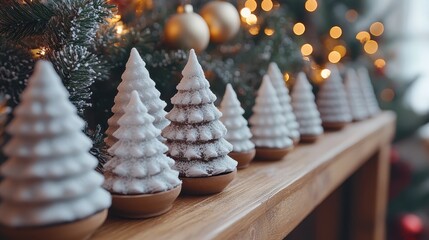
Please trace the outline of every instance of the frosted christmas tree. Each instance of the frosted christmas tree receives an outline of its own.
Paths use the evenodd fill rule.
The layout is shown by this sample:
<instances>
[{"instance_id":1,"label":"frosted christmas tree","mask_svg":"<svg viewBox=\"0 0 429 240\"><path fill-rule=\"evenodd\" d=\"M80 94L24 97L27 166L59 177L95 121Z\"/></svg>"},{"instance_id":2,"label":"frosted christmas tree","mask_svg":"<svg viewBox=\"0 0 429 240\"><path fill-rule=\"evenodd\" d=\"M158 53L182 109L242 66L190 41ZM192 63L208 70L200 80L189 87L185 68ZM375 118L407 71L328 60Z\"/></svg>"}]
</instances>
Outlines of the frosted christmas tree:
<instances>
[{"instance_id":1,"label":"frosted christmas tree","mask_svg":"<svg viewBox=\"0 0 429 240\"><path fill-rule=\"evenodd\" d=\"M292 105L298 122L300 127L299 129L301 136L301 141L306 142L312 142L316 140L323 133L322 122L320 118L320 115L315 102L315 97L312 91L312 87L307 78L305 73L301 72L297 75L297 79L291 94L292 100Z\"/></svg>"},{"instance_id":2,"label":"frosted christmas tree","mask_svg":"<svg viewBox=\"0 0 429 240\"><path fill-rule=\"evenodd\" d=\"M248 121L241 115L245 112L240 103L235 92L230 84L228 84L225 92L224 96L220 105L220 111L222 112L222 116L220 119L227 129L227 133L225 137L226 140L233 145L233 151L229 155L238 162L238 168L243 168L249 165L255 154L255 145L250 141L252 135L248 126Z\"/></svg>"},{"instance_id":3,"label":"frosted christmas tree","mask_svg":"<svg viewBox=\"0 0 429 240\"><path fill-rule=\"evenodd\" d=\"M349 107L345 90L339 71L335 65L330 65L331 75L326 79L324 83L321 87L318 94L317 101L318 109L320 113L322 120L322 124L325 128L330 129L340 129L346 125L347 123L351 122L352 118Z\"/></svg>"},{"instance_id":4,"label":"frosted christmas tree","mask_svg":"<svg viewBox=\"0 0 429 240\"><path fill-rule=\"evenodd\" d=\"M107 136L105 140L106 144L110 147L118 140L112 135L119 127L118 122L119 118L124 114L124 109L129 102L131 91L136 90L139 94L140 98L147 108L150 115L151 115L155 118L154 125L161 130L168 125L168 121L165 117L166 113L164 110L166 103L160 99L160 93L155 86L155 82L151 79L148 71L145 67L145 63L140 56L137 50L133 47L128 61L126 65L126 69L122 76L122 81L117 88L118 92L114 100L115 103L112 109L113 115L108 121L109 127L106 132Z\"/></svg>"},{"instance_id":5,"label":"frosted christmas tree","mask_svg":"<svg viewBox=\"0 0 429 240\"><path fill-rule=\"evenodd\" d=\"M195 54L194 50L191 50L187 64L182 72L183 78L177 86L178 92L173 96L171 100L174 107L166 116L171 122L162 132L162 136L167 139L166 143L169 148L168 154L176 161L175 169L178 169L182 178L187 177L208 177L235 172L238 163L226 155L232 151L233 146L224 139L227 131L225 127L219 119L221 115L220 111L213 104L216 99L216 97L209 88L210 86L199 63ZM184 180L183 187L186 192L188 185Z\"/></svg>"},{"instance_id":6,"label":"frosted christmas tree","mask_svg":"<svg viewBox=\"0 0 429 240\"><path fill-rule=\"evenodd\" d=\"M268 75L265 75L257 94L256 103L252 110L253 110L253 114L249 120L253 136L252 140L256 146L256 157L258 158L270 160L280 160L287 152L293 148L293 141L291 140L289 131L286 125L287 121L286 117L284 115L274 88Z\"/></svg>"},{"instance_id":7,"label":"frosted christmas tree","mask_svg":"<svg viewBox=\"0 0 429 240\"><path fill-rule=\"evenodd\" d=\"M282 113L286 116L287 124L288 129L290 138L295 142L293 143L298 143L300 138L299 125L297 121L291 105L291 99L289 95L289 91L286 85L282 74L277 64L273 62L269 64L268 75L274 88L281 107L282 107Z\"/></svg>"},{"instance_id":8,"label":"frosted christmas tree","mask_svg":"<svg viewBox=\"0 0 429 240\"><path fill-rule=\"evenodd\" d=\"M358 82L359 80L354 69L352 68L348 68L346 73L345 82L345 87L351 114L353 118L353 120L358 121L365 119L370 116L367 107L365 98L361 90Z\"/></svg>"},{"instance_id":9,"label":"frosted christmas tree","mask_svg":"<svg viewBox=\"0 0 429 240\"><path fill-rule=\"evenodd\" d=\"M158 139L161 131L153 125L154 117L148 114L147 108L141 102L137 91L133 91L129 102L122 117L118 120L119 128L112 135L119 140L107 151L114 157L104 165L104 174L106 179L103 186L113 194L113 204L112 209L122 215L128 215L128 213L123 214L123 206L116 204L116 194L125 195L132 194L135 200L137 194L151 194L168 191L176 188L176 193L174 198L166 206L168 209L180 192L180 187L181 182L178 177L178 172L171 169L175 161L164 154L169 148ZM131 216L136 215L136 212L141 212L138 217L144 217L147 213L144 204L140 204L133 212Z\"/></svg>"},{"instance_id":10,"label":"frosted christmas tree","mask_svg":"<svg viewBox=\"0 0 429 240\"><path fill-rule=\"evenodd\" d=\"M380 112L380 110L377 99L375 95L374 91L369 74L367 69L363 67L362 67L357 70L357 72L358 76L360 81L359 80L361 90L363 93L366 103L367 109L369 113L370 116L373 116Z\"/></svg>"},{"instance_id":11,"label":"frosted christmas tree","mask_svg":"<svg viewBox=\"0 0 429 240\"><path fill-rule=\"evenodd\" d=\"M6 129L12 138L4 148L4 152L10 159L1 166L1 174L5 177L0 186L0 195L2 199L0 206L0 223L5 226L20 228L21 227L43 227L44 231L60 226L67 227L60 224L81 220L86 224L85 219L93 215L99 216L95 228L102 224L107 212L100 212L110 206L111 198L108 192L101 188L104 178L94 170L98 162L88 151L92 147L92 143L81 130L84 126L84 121L77 116L77 110L68 100L69 95L50 63L45 61L37 61L34 73L29 80L28 85L21 97L21 102L14 112L14 119ZM25 234L25 231L18 230L18 234ZM34 238L40 237L36 232ZM80 239L85 237L80 235Z\"/></svg>"}]
</instances>

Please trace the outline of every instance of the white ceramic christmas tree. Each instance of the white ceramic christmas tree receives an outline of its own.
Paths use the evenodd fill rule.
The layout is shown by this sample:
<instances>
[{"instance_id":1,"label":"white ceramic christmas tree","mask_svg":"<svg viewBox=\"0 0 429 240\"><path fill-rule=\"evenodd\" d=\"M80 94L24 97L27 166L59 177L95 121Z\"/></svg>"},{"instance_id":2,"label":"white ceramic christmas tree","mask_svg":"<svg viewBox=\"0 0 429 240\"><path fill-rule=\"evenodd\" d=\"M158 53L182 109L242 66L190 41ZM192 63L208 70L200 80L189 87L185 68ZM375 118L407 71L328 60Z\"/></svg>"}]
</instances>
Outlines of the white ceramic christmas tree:
<instances>
[{"instance_id":1,"label":"white ceramic christmas tree","mask_svg":"<svg viewBox=\"0 0 429 240\"><path fill-rule=\"evenodd\" d=\"M368 71L365 67L360 67L357 71L358 76L360 81L359 80L361 90L362 90L364 97L366 101L367 109L368 111L370 116L374 116L380 112L380 110L377 99L375 95L374 91Z\"/></svg>"},{"instance_id":2,"label":"white ceramic christmas tree","mask_svg":"<svg viewBox=\"0 0 429 240\"><path fill-rule=\"evenodd\" d=\"M285 83L282 72L280 70L277 64L272 61L269 65L268 72L267 72L273 86L276 91L276 94L280 104L283 113L286 117L287 121L287 125L289 132L289 137L293 140L295 144L298 143L300 138L299 125L297 121L291 105L291 98L289 95L289 91Z\"/></svg>"},{"instance_id":3,"label":"white ceramic christmas tree","mask_svg":"<svg viewBox=\"0 0 429 240\"><path fill-rule=\"evenodd\" d=\"M240 103L235 92L230 84L228 84L225 92L224 96L220 105L220 111L222 112L222 116L220 119L227 129L227 133L225 137L226 140L233 145L233 151L229 155L238 162L237 168L241 169L247 167L253 159L255 155L255 146L251 140L252 135L248 126L248 121L241 115L245 112Z\"/></svg>"},{"instance_id":4,"label":"white ceramic christmas tree","mask_svg":"<svg viewBox=\"0 0 429 240\"><path fill-rule=\"evenodd\" d=\"M353 68L348 68L346 73L345 82L345 87L349 105L350 107L350 111L354 121L359 121L365 119L369 117L369 113L367 107L365 98L360 88L359 84L359 80L355 71Z\"/></svg>"},{"instance_id":5,"label":"white ceramic christmas tree","mask_svg":"<svg viewBox=\"0 0 429 240\"><path fill-rule=\"evenodd\" d=\"M155 86L155 82L151 79L148 71L145 66L146 64L140 56L137 50L134 47L131 51L129 59L126 65L126 69L122 76L122 80L118 87L118 92L114 100L115 104L112 108L113 116L108 121L109 127L106 132L107 136L105 140L106 144L110 147L118 140L112 135L119 128L118 121L123 114L125 108L129 102L131 91L136 90L139 94L140 98L147 108L150 115L151 115L155 118L154 125L161 130L168 125L168 121L165 117L166 113L164 110L166 103L160 99L160 93Z\"/></svg>"},{"instance_id":6,"label":"white ceramic christmas tree","mask_svg":"<svg viewBox=\"0 0 429 240\"><path fill-rule=\"evenodd\" d=\"M168 154L176 161L175 168L179 170L181 179L183 180L183 190L188 193L195 194L208 194L220 192L232 181L236 173L237 162L230 158L228 155L232 150L232 145L224 139L227 131L225 127L219 119L222 113L213 105L216 97L209 88L210 86L199 63L195 54L194 50L191 50L187 64L182 72L183 78L177 86L178 93L171 99L174 108L165 116L172 122L162 131L162 136L167 139L166 143L169 148Z\"/></svg>"},{"instance_id":7,"label":"white ceramic christmas tree","mask_svg":"<svg viewBox=\"0 0 429 240\"><path fill-rule=\"evenodd\" d=\"M301 72L297 75L297 79L291 94L292 102L293 109L300 127L299 129L301 136L301 142L312 142L316 141L319 136L323 134L323 130L321 118L315 102L315 97L312 91L312 87L307 78L305 73Z\"/></svg>"},{"instance_id":8,"label":"white ceramic christmas tree","mask_svg":"<svg viewBox=\"0 0 429 240\"><path fill-rule=\"evenodd\" d=\"M330 65L329 68L331 71L330 75L325 81L321 87L318 94L317 99L318 110L319 110L322 120L322 125L327 129L337 130L342 128L348 123L352 121L352 117L350 111L345 90L338 68L334 65Z\"/></svg>"},{"instance_id":9,"label":"white ceramic christmas tree","mask_svg":"<svg viewBox=\"0 0 429 240\"><path fill-rule=\"evenodd\" d=\"M77 116L76 109L68 100L69 95L51 64L45 61L38 61L33 74L29 80L28 85L21 97L21 102L14 111L14 119L7 128L8 133L13 137L4 148L5 155L9 156L8 161L1 166L1 174L5 177L0 186L0 195L2 199L0 206L0 223L7 228L1 228L6 237L12 239L83 239L89 236L95 229L101 225L106 217L107 210L111 203L111 198L108 192L101 188L104 178L94 170L98 162L88 151L92 147L92 143L81 130L84 126L84 121Z\"/></svg>"},{"instance_id":10,"label":"white ceramic christmas tree","mask_svg":"<svg viewBox=\"0 0 429 240\"><path fill-rule=\"evenodd\" d=\"M133 218L141 218L159 215L169 210L180 192L181 186L181 182L178 177L179 172L171 169L175 161L164 154L169 148L158 139L161 131L153 125L154 118L148 114L147 108L141 102L137 91L133 91L129 102L122 117L118 120L119 128L112 135L119 140L107 151L114 157L104 165L104 174L106 179L103 186L112 193L113 198L112 211L121 216Z\"/></svg>"},{"instance_id":11,"label":"white ceramic christmas tree","mask_svg":"<svg viewBox=\"0 0 429 240\"><path fill-rule=\"evenodd\" d=\"M293 142L290 137L289 131L286 125L287 121L286 117L283 113L282 108L276 95L275 90L268 75L265 75L257 94L256 103L252 110L253 110L253 114L249 120L253 136L252 140L256 146L256 158L263 160L279 160L289 152L293 147Z\"/></svg>"}]
</instances>

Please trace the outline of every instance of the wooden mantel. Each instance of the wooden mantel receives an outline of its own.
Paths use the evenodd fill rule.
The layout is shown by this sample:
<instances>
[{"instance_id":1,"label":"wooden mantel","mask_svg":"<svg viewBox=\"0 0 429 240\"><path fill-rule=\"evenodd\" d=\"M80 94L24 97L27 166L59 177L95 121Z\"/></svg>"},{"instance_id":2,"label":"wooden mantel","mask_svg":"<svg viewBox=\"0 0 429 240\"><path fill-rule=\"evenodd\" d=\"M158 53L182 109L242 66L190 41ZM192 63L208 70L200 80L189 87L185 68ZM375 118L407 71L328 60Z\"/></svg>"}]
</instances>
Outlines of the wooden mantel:
<instances>
[{"instance_id":1,"label":"wooden mantel","mask_svg":"<svg viewBox=\"0 0 429 240\"><path fill-rule=\"evenodd\" d=\"M286 236L327 197L348 178L353 174L359 181L355 184L351 193L355 199L352 203L352 226L349 227L350 239L384 239L384 230L389 164L388 160L390 145L394 132L395 115L390 112L384 112L373 118L352 124L338 132L328 132L314 144L301 144L281 161L275 162L255 161L249 168L239 171L237 177L225 191L217 195L200 197L180 196L175 203L173 209L165 215L145 220L129 220L110 217L91 239L103 240L110 239L172 239L176 240L209 239L282 239ZM325 221L330 221L329 216Z\"/></svg>"}]
</instances>

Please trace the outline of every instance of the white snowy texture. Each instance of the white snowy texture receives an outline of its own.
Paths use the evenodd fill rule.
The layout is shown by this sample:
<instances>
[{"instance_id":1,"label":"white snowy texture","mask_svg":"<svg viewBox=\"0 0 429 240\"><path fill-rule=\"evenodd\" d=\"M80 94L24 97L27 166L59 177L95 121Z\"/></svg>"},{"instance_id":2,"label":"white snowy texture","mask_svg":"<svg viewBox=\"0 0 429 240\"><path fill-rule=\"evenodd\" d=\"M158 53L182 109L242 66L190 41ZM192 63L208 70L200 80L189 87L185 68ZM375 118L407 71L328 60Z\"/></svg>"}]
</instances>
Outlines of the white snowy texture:
<instances>
[{"instance_id":1,"label":"white snowy texture","mask_svg":"<svg viewBox=\"0 0 429 240\"><path fill-rule=\"evenodd\" d=\"M106 189L113 193L120 194L147 194L166 191L178 186L181 182L178 178L178 172L172 169L175 161L164 154L169 149L158 138L161 131L153 125L154 118L149 114L147 109L140 100L139 95L137 91L133 91L129 102L122 117L118 120L119 128L112 135L119 140L107 151L114 157L104 165L104 172L106 180L103 185Z\"/></svg>"},{"instance_id":2,"label":"white snowy texture","mask_svg":"<svg viewBox=\"0 0 429 240\"><path fill-rule=\"evenodd\" d=\"M299 124L293 111L291 104L291 98L289 94L289 91L286 85L284 80L283 75L276 63L273 62L269 64L268 75L274 88L276 92L276 95L282 108L282 113L286 117L287 123L286 122L289 132L289 137L296 141L299 140L300 136L299 128Z\"/></svg>"},{"instance_id":3,"label":"white snowy texture","mask_svg":"<svg viewBox=\"0 0 429 240\"><path fill-rule=\"evenodd\" d=\"M106 144L110 147L118 140L112 135L119 128L118 121L124 113L125 108L129 102L131 93L135 89L138 93L141 100L148 110L149 114L155 118L153 123L157 128L161 130L169 124L169 122L165 117L166 113L164 109L166 105L164 101L160 99L160 93L156 88L155 83L151 78L148 71L145 66L146 64L140 56L137 50L134 47L131 51L129 59L126 65L126 69L122 76L122 80L118 87L118 92L114 100L115 104L112 108L113 116L108 121L109 127L106 132L107 136L105 140Z\"/></svg>"},{"instance_id":4,"label":"white snowy texture","mask_svg":"<svg viewBox=\"0 0 429 240\"><path fill-rule=\"evenodd\" d=\"M228 84L225 92L224 96L220 105L220 111L222 112L222 116L220 119L227 129L227 133L225 139L233 145L233 152L246 152L251 150L255 148L255 145L250 141L252 135L248 126L248 121L241 115L245 112L240 103L235 92L230 84Z\"/></svg>"},{"instance_id":5,"label":"white snowy texture","mask_svg":"<svg viewBox=\"0 0 429 240\"><path fill-rule=\"evenodd\" d=\"M299 129L301 136L315 136L319 135L323 133L323 129L321 125L322 122L320 118L320 115L315 102L315 97L312 91L312 87L308 81L305 73L301 72L297 75L297 80L295 84L291 94L292 102L293 109L296 117L299 124Z\"/></svg>"},{"instance_id":6,"label":"white snowy texture","mask_svg":"<svg viewBox=\"0 0 429 240\"><path fill-rule=\"evenodd\" d=\"M322 122L331 123L339 123L350 122L352 119L348 102L347 97L340 73L335 65L330 65L331 74L325 81L321 87L318 94L317 99L317 105L321 116Z\"/></svg>"},{"instance_id":7,"label":"white snowy texture","mask_svg":"<svg viewBox=\"0 0 429 240\"><path fill-rule=\"evenodd\" d=\"M249 120L251 127L251 132L253 135L252 140L257 147L278 148L288 148L293 146L293 142L289 136L289 131L286 125L287 120L286 117L283 113L274 88L268 75L265 75L257 94L256 103L252 110L253 110L253 114Z\"/></svg>"},{"instance_id":8,"label":"white snowy texture","mask_svg":"<svg viewBox=\"0 0 429 240\"><path fill-rule=\"evenodd\" d=\"M177 86L178 93L172 98L173 108L166 116L171 122L162 132L162 136L167 139L166 143L169 149L168 153L176 162L175 167L183 177L202 177L211 176L234 171L237 165L236 161L226 155L233 150L233 146L227 141L224 138L227 133L226 128L219 119L223 115L213 104L217 97L211 92L209 83L205 77L202 69L193 50L191 50L187 64L182 72L183 78Z\"/></svg>"},{"instance_id":9,"label":"white snowy texture","mask_svg":"<svg viewBox=\"0 0 429 240\"><path fill-rule=\"evenodd\" d=\"M104 178L94 170L98 162L88 151L92 147L92 143L81 130L84 126L84 122L76 115L76 109L68 100L69 95L50 63L45 61L37 61L34 73L29 80L28 85L22 94L20 103L14 111L14 119L7 128L8 133L13 137L4 148L4 153L10 158L1 166L0 171L4 178L0 185L0 223L11 227L25 227L42 226L73 221L87 217L109 207L111 203L111 196L101 188Z\"/></svg>"},{"instance_id":10,"label":"white snowy texture","mask_svg":"<svg viewBox=\"0 0 429 240\"><path fill-rule=\"evenodd\" d=\"M362 67L357 70L357 72L358 76L360 81L359 80L361 90L363 93L366 103L367 109L370 115L370 116L374 116L376 114L380 112L380 110L377 99L375 95L374 91L369 74L367 69L363 67Z\"/></svg>"},{"instance_id":11,"label":"white snowy texture","mask_svg":"<svg viewBox=\"0 0 429 240\"><path fill-rule=\"evenodd\" d=\"M353 120L358 121L368 118L370 114L367 108L367 104L364 96L359 85L359 79L354 69L352 68L348 68L346 73L345 82L345 87L349 105Z\"/></svg>"}]
</instances>

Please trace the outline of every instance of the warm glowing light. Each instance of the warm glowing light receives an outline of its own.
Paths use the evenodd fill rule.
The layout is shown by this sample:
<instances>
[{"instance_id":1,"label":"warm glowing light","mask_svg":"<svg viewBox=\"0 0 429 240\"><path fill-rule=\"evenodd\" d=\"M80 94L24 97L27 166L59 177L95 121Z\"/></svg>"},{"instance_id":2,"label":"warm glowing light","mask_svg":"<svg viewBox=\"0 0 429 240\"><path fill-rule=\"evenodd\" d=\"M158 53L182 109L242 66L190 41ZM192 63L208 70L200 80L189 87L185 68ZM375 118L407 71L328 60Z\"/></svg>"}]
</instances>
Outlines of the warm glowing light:
<instances>
[{"instance_id":1,"label":"warm glowing light","mask_svg":"<svg viewBox=\"0 0 429 240\"><path fill-rule=\"evenodd\" d=\"M263 0L261 4L261 7L263 10L268 12L269 11L273 8L273 2L270 0Z\"/></svg>"},{"instance_id":2,"label":"warm glowing light","mask_svg":"<svg viewBox=\"0 0 429 240\"><path fill-rule=\"evenodd\" d=\"M284 80L287 82L290 78L290 77L289 73L285 72L287 73L284 73Z\"/></svg>"},{"instance_id":3,"label":"warm glowing light","mask_svg":"<svg viewBox=\"0 0 429 240\"><path fill-rule=\"evenodd\" d=\"M362 32L357 33L356 38L358 40L362 43L363 43L370 40L370 35L369 33L365 31L360 31Z\"/></svg>"},{"instance_id":4,"label":"warm glowing light","mask_svg":"<svg viewBox=\"0 0 429 240\"><path fill-rule=\"evenodd\" d=\"M358 14L356 10L352 9L351 9L347 11L345 15L346 20L350 22L355 22L357 20L358 16Z\"/></svg>"},{"instance_id":5,"label":"warm glowing light","mask_svg":"<svg viewBox=\"0 0 429 240\"><path fill-rule=\"evenodd\" d=\"M384 30L384 25L380 22L376 22L372 24L371 23L370 29L370 33L375 36L379 36L383 34Z\"/></svg>"},{"instance_id":6,"label":"warm glowing light","mask_svg":"<svg viewBox=\"0 0 429 240\"><path fill-rule=\"evenodd\" d=\"M303 23L299 22L297 23L293 26L293 30L294 34L299 35L297 36L304 34L305 30L305 25Z\"/></svg>"},{"instance_id":7,"label":"warm glowing light","mask_svg":"<svg viewBox=\"0 0 429 240\"><path fill-rule=\"evenodd\" d=\"M321 74L320 72L322 78L325 79L326 79L330 76L331 72L329 69L325 69L321 70Z\"/></svg>"},{"instance_id":8,"label":"warm glowing light","mask_svg":"<svg viewBox=\"0 0 429 240\"><path fill-rule=\"evenodd\" d=\"M249 29L249 33L252 35L257 35L258 34L260 29L258 28L260 27L254 26Z\"/></svg>"},{"instance_id":9,"label":"warm glowing light","mask_svg":"<svg viewBox=\"0 0 429 240\"><path fill-rule=\"evenodd\" d=\"M120 35L123 33L124 29L124 24L123 26L122 22L118 22L115 27L116 32L119 36Z\"/></svg>"},{"instance_id":10,"label":"warm glowing light","mask_svg":"<svg viewBox=\"0 0 429 240\"><path fill-rule=\"evenodd\" d=\"M334 47L333 50L339 52L342 58L343 57L346 55L347 51L346 47L342 45L338 45Z\"/></svg>"},{"instance_id":11,"label":"warm glowing light","mask_svg":"<svg viewBox=\"0 0 429 240\"><path fill-rule=\"evenodd\" d=\"M341 54L339 52L335 51L331 51L328 56L328 58L329 62L334 63L338 63L341 59Z\"/></svg>"},{"instance_id":12,"label":"warm glowing light","mask_svg":"<svg viewBox=\"0 0 429 240\"><path fill-rule=\"evenodd\" d=\"M301 50L302 55L305 56L311 55L313 51L313 49L312 45L311 45L307 43L307 44L302 45Z\"/></svg>"},{"instance_id":13,"label":"warm glowing light","mask_svg":"<svg viewBox=\"0 0 429 240\"><path fill-rule=\"evenodd\" d=\"M317 9L318 5L317 1L315 0L307 0L305 3L305 9L309 12L313 12Z\"/></svg>"},{"instance_id":14,"label":"warm glowing light","mask_svg":"<svg viewBox=\"0 0 429 240\"><path fill-rule=\"evenodd\" d=\"M274 29L269 28L265 28L264 33L268 36L269 36L273 35L275 31L274 30Z\"/></svg>"},{"instance_id":15,"label":"warm glowing light","mask_svg":"<svg viewBox=\"0 0 429 240\"><path fill-rule=\"evenodd\" d=\"M395 97L395 93L393 89L389 88L385 88L387 89L383 89L380 93L380 97L383 101L387 102L391 102L394 98Z\"/></svg>"},{"instance_id":16,"label":"warm glowing light","mask_svg":"<svg viewBox=\"0 0 429 240\"><path fill-rule=\"evenodd\" d=\"M376 59L374 62L374 66L378 68L382 68L385 67L386 63L387 62L383 59L379 58L380 59Z\"/></svg>"},{"instance_id":17,"label":"warm glowing light","mask_svg":"<svg viewBox=\"0 0 429 240\"><path fill-rule=\"evenodd\" d=\"M342 34L342 29L340 27L336 26L335 26L331 28L330 31L330 36L335 39L339 38Z\"/></svg>"},{"instance_id":18,"label":"warm glowing light","mask_svg":"<svg viewBox=\"0 0 429 240\"><path fill-rule=\"evenodd\" d=\"M257 19L256 15L252 14L250 14L249 17L246 18L246 22L248 25L252 25L257 23Z\"/></svg>"},{"instance_id":19,"label":"warm glowing light","mask_svg":"<svg viewBox=\"0 0 429 240\"><path fill-rule=\"evenodd\" d=\"M40 48L39 54L42 56L46 55L47 49L45 47L41 47L43 48Z\"/></svg>"},{"instance_id":20,"label":"warm glowing light","mask_svg":"<svg viewBox=\"0 0 429 240\"><path fill-rule=\"evenodd\" d=\"M370 40L366 42L364 46L364 51L369 54L373 54L377 52L378 48L378 44L377 42L373 40Z\"/></svg>"},{"instance_id":21,"label":"warm glowing light","mask_svg":"<svg viewBox=\"0 0 429 240\"><path fill-rule=\"evenodd\" d=\"M245 7L249 9L252 12L256 10L257 6L257 2L254 0L247 0L245 3Z\"/></svg>"},{"instance_id":22,"label":"warm glowing light","mask_svg":"<svg viewBox=\"0 0 429 240\"><path fill-rule=\"evenodd\" d=\"M241 9L240 13L242 17L246 18L250 16L251 12L250 9L245 7L246 8Z\"/></svg>"},{"instance_id":23,"label":"warm glowing light","mask_svg":"<svg viewBox=\"0 0 429 240\"><path fill-rule=\"evenodd\" d=\"M110 24L113 24L119 22L121 19L121 15L117 14L107 20Z\"/></svg>"}]
</instances>

